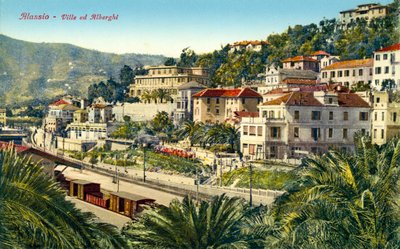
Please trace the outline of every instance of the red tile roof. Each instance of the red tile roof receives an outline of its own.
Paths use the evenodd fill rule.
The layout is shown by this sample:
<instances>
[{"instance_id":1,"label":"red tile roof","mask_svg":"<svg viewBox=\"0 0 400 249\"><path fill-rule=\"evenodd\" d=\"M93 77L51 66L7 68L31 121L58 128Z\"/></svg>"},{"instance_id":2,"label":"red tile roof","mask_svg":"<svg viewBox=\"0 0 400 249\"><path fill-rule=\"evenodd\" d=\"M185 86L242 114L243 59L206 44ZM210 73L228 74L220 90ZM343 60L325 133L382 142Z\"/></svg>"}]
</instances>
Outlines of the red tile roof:
<instances>
[{"instance_id":1,"label":"red tile roof","mask_svg":"<svg viewBox=\"0 0 400 249\"><path fill-rule=\"evenodd\" d=\"M262 96L257 92L249 88L238 88L236 89L206 89L199 92L193 95L193 97L218 97L227 98L231 97L242 98L246 97L247 98L261 98Z\"/></svg>"},{"instance_id":2,"label":"red tile roof","mask_svg":"<svg viewBox=\"0 0 400 249\"><path fill-rule=\"evenodd\" d=\"M372 67L373 65L373 59L371 58L368 59L354 60L341 61L337 62L323 68L322 71L328 70L341 69L351 68L366 67Z\"/></svg>"},{"instance_id":3,"label":"red tile roof","mask_svg":"<svg viewBox=\"0 0 400 249\"><path fill-rule=\"evenodd\" d=\"M63 104L67 104L67 105L71 104L71 103L62 99L60 99L50 104L50 106L58 106Z\"/></svg>"},{"instance_id":4,"label":"red tile roof","mask_svg":"<svg viewBox=\"0 0 400 249\"><path fill-rule=\"evenodd\" d=\"M283 60L284 64L286 62L294 62L305 61L318 62L318 60L316 60L310 57L304 56L298 56L294 57Z\"/></svg>"},{"instance_id":5,"label":"red tile roof","mask_svg":"<svg viewBox=\"0 0 400 249\"><path fill-rule=\"evenodd\" d=\"M236 117L241 117L239 118L248 117L259 117L259 112L255 112L241 111L235 111L234 113Z\"/></svg>"},{"instance_id":6,"label":"red tile roof","mask_svg":"<svg viewBox=\"0 0 400 249\"><path fill-rule=\"evenodd\" d=\"M2 141L0 141L0 150L4 150L10 148L8 147L12 146L18 154L19 153L26 151L30 149L30 147L28 147L20 145L15 144Z\"/></svg>"},{"instance_id":7,"label":"red tile roof","mask_svg":"<svg viewBox=\"0 0 400 249\"><path fill-rule=\"evenodd\" d=\"M317 51L311 54L313 56L323 55L330 56L330 54L324 51L320 50L318 51Z\"/></svg>"},{"instance_id":8,"label":"red tile roof","mask_svg":"<svg viewBox=\"0 0 400 249\"><path fill-rule=\"evenodd\" d=\"M400 50L400 43L399 43L392 45L378 50L375 52L382 52L395 51Z\"/></svg>"},{"instance_id":9,"label":"red tile roof","mask_svg":"<svg viewBox=\"0 0 400 249\"><path fill-rule=\"evenodd\" d=\"M323 104L315 98L313 92L292 92L273 100L263 103L264 106L271 105L280 105L283 103L290 106L323 106ZM344 93L340 92L338 95L338 102L340 107L363 107L367 108L370 107L368 103L355 93Z\"/></svg>"},{"instance_id":10,"label":"red tile roof","mask_svg":"<svg viewBox=\"0 0 400 249\"><path fill-rule=\"evenodd\" d=\"M348 88L337 83L338 84L331 84L311 85L305 85L296 87L278 88L272 90L264 94L264 95L275 94L280 94L284 93L297 92L301 91L304 92L325 91L330 91L347 93L351 91Z\"/></svg>"}]
</instances>

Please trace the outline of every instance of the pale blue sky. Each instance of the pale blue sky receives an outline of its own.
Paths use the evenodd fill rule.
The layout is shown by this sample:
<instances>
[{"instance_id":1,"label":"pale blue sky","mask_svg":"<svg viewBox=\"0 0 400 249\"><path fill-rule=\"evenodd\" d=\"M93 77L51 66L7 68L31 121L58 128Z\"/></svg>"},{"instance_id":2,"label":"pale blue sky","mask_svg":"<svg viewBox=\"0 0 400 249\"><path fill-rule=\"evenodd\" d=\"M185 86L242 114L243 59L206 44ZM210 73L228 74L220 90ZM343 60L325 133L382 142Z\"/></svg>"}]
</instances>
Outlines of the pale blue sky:
<instances>
[{"instance_id":1,"label":"pale blue sky","mask_svg":"<svg viewBox=\"0 0 400 249\"><path fill-rule=\"evenodd\" d=\"M182 49L189 46L199 53L211 51L218 48L222 45L239 40L265 39L268 34L283 32L289 25L317 23L325 17L330 18L338 17L339 11L352 8L359 4L370 2L366 0L237 0L0 0L0 33L19 39L37 42L56 42L69 43L88 48L106 52L123 53L131 52L140 53L161 54L178 57ZM59 21L61 14L89 15L95 13L106 15L119 14L119 21ZM51 16L49 21L26 21L18 20L22 12L28 12L36 15L45 13ZM380 4L388 4L392 0L379 0ZM55 20L51 17L55 15L59 18Z\"/></svg>"}]
</instances>

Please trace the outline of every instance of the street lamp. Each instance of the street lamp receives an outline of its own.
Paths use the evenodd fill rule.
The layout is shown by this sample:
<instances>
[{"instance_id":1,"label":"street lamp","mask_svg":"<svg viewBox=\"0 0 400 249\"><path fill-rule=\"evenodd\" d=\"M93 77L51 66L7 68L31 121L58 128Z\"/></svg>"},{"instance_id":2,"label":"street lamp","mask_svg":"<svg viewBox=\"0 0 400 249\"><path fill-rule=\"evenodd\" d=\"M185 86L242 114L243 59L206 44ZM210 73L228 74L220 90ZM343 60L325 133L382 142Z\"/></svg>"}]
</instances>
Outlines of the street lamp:
<instances>
[{"instance_id":1,"label":"street lamp","mask_svg":"<svg viewBox=\"0 0 400 249\"><path fill-rule=\"evenodd\" d=\"M146 149L148 145L147 143L144 143L142 144L143 148L143 182L146 182Z\"/></svg>"},{"instance_id":2,"label":"street lamp","mask_svg":"<svg viewBox=\"0 0 400 249\"><path fill-rule=\"evenodd\" d=\"M250 156L246 155L248 156L245 156L245 162L248 162L249 164L249 195L250 193L249 204L251 208L252 206L252 165L250 160Z\"/></svg>"}]
</instances>

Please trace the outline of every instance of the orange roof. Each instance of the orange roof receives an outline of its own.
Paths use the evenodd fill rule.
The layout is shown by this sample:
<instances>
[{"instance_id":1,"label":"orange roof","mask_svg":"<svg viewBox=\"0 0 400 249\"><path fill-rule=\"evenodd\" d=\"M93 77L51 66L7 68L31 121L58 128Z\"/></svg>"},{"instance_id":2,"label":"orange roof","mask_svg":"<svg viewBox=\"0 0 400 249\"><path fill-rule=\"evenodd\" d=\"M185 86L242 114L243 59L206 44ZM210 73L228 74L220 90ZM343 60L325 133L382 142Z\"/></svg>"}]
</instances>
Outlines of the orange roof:
<instances>
[{"instance_id":1,"label":"orange roof","mask_svg":"<svg viewBox=\"0 0 400 249\"><path fill-rule=\"evenodd\" d=\"M251 98L261 98L262 96L257 92L249 88L238 88L236 89L206 89L199 92L193 95L193 97L231 97L244 98L242 97Z\"/></svg>"},{"instance_id":2,"label":"orange roof","mask_svg":"<svg viewBox=\"0 0 400 249\"><path fill-rule=\"evenodd\" d=\"M378 50L375 52L382 52L395 51L400 50L400 43L399 43L392 45Z\"/></svg>"},{"instance_id":3,"label":"orange roof","mask_svg":"<svg viewBox=\"0 0 400 249\"><path fill-rule=\"evenodd\" d=\"M264 106L271 105L280 105L283 103L290 106L323 106L323 104L315 98L313 92L305 92L299 91L301 92L292 92L285 95L276 99L263 103ZM338 95L338 102L340 107L364 107L366 108L370 107L368 103L359 96L357 94L348 92L347 93L339 92Z\"/></svg>"},{"instance_id":4,"label":"orange roof","mask_svg":"<svg viewBox=\"0 0 400 249\"><path fill-rule=\"evenodd\" d=\"M348 87L343 86L342 87L340 83L335 83L337 84L329 84L311 85L307 85L295 87L279 88L274 89L264 94L264 95L275 94L280 94L294 92L302 91L303 92L326 91L333 91L339 93L347 93L351 91L347 88Z\"/></svg>"},{"instance_id":5,"label":"orange roof","mask_svg":"<svg viewBox=\"0 0 400 249\"><path fill-rule=\"evenodd\" d=\"M62 99L60 99L50 104L50 106L58 106L64 104L64 105L66 104L70 105L68 104L72 104L71 103Z\"/></svg>"},{"instance_id":6,"label":"orange roof","mask_svg":"<svg viewBox=\"0 0 400 249\"><path fill-rule=\"evenodd\" d=\"M317 80L303 79L292 79L289 78L282 80L281 84L296 84L309 85L313 85L317 84Z\"/></svg>"},{"instance_id":7,"label":"orange roof","mask_svg":"<svg viewBox=\"0 0 400 249\"><path fill-rule=\"evenodd\" d=\"M322 71L328 70L339 69L353 68L364 67L372 67L373 65L373 59L371 58L368 59L354 60L341 61L337 62L323 68Z\"/></svg>"},{"instance_id":8,"label":"orange roof","mask_svg":"<svg viewBox=\"0 0 400 249\"><path fill-rule=\"evenodd\" d=\"M259 117L259 112L255 112L241 111L235 111L234 113L236 117L241 117L239 118L248 117Z\"/></svg>"},{"instance_id":9,"label":"orange roof","mask_svg":"<svg viewBox=\"0 0 400 249\"><path fill-rule=\"evenodd\" d=\"M30 149L30 147L23 146L21 145L13 144L12 142L8 142L0 141L0 150L5 150L11 147L13 147L17 153L20 153L26 151Z\"/></svg>"},{"instance_id":10,"label":"orange roof","mask_svg":"<svg viewBox=\"0 0 400 249\"><path fill-rule=\"evenodd\" d=\"M318 60L316 60L310 57L304 56L298 56L294 57L283 60L284 64L286 62L294 62L305 61L318 62Z\"/></svg>"},{"instance_id":11,"label":"orange roof","mask_svg":"<svg viewBox=\"0 0 400 249\"><path fill-rule=\"evenodd\" d=\"M320 50L318 51L317 51L311 54L313 56L323 55L330 56L330 54L324 51Z\"/></svg>"}]
</instances>

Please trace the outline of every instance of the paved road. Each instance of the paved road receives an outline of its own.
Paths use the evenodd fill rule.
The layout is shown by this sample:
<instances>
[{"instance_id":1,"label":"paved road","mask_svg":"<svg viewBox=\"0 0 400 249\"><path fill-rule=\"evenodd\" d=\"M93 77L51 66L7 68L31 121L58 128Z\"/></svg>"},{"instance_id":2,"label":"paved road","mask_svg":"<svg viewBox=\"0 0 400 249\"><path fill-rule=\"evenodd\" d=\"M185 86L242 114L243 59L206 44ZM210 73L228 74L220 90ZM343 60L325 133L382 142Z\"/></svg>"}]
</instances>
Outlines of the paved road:
<instances>
[{"instance_id":1,"label":"paved road","mask_svg":"<svg viewBox=\"0 0 400 249\"><path fill-rule=\"evenodd\" d=\"M99 219L100 221L111 224L117 226L120 230L124 225L124 224L130 221L131 221L131 219L122 215L113 212L103 208L94 205L72 197L67 197L65 198L73 203L74 203L77 208L85 212L91 212L96 215Z\"/></svg>"},{"instance_id":2,"label":"paved road","mask_svg":"<svg viewBox=\"0 0 400 249\"><path fill-rule=\"evenodd\" d=\"M127 182L121 180L119 190L139 195L150 198L156 200L156 203L168 206L173 199L177 199L181 200L184 198L172 194L161 191ZM89 171L84 170L82 171L72 168L67 168L63 173L67 178L74 179L81 179L99 183L101 184L101 188L110 191L117 191L117 184L112 183L112 178L107 176L102 175ZM62 170L65 166L59 166L59 169Z\"/></svg>"}]
</instances>

